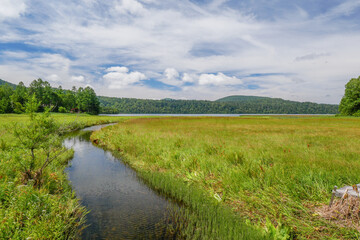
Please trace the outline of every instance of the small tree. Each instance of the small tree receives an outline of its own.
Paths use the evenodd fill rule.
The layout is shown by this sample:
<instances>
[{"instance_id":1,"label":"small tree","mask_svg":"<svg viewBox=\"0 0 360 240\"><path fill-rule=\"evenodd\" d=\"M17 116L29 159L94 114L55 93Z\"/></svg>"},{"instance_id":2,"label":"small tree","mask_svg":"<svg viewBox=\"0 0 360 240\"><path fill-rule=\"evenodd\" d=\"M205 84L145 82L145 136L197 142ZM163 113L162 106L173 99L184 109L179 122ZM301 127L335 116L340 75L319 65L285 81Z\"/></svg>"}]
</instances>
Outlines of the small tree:
<instances>
[{"instance_id":1,"label":"small tree","mask_svg":"<svg viewBox=\"0 0 360 240\"><path fill-rule=\"evenodd\" d=\"M34 180L34 187L41 187L43 174L44 169L51 163L57 159L58 159L59 155L67 150L62 147L59 135L60 133L59 126L50 115L50 109L45 109L44 113L39 114L35 113L41 104L37 100L34 93L30 98L26 105L26 111L29 115L30 119L29 123L20 126L17 123L14 127L14 134L18 140L20 147L24 149L28 154L28 156L20 162L23 168L22 176L23 174L22 183L26 185L29 180Z\"/></svg>"},{"instance_id":2,"label":"small tree","mask_svg":"<svg viewBox=\"0 0 360 240\"><path fill-rule=\"evenodd\" d=\"M360 77L351 79L346 85L345 88L345 93L342 99L341 100L339 107L339 112L344 115L351 115L360 116Z\"/></svg>"}]
</instances>

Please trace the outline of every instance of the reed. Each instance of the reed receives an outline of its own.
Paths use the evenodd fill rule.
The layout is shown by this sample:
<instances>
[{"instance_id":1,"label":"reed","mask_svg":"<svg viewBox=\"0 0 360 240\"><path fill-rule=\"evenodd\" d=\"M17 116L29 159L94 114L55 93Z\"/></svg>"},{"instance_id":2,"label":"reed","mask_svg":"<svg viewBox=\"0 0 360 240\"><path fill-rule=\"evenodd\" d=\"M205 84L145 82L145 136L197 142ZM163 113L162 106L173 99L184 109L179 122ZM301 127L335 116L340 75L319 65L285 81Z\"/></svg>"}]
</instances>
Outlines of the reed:
<instances>
[{"instance_id":1,"label":"reed","mask_svg":"<svg viewBox=\"0 0 360 240\"><path fill-rule=\"evenodd\" d=\"M333 186L353 185L359 181L358 174L360 169L359 154L360 135L359 118L323 117L282 117L241 117L233 118L199 117L133 119L94 133L91 138L100 144L123 156L123 159L156 189L186 205L190 211L188 215L197 216L200 225L199 235L214 238L230 239L234 237L245 238L254 236L275 238L322 239L355 238L359 237L358 231L352 228L339 226L336 222L323 218L316 213L315 208L328 203Z\"/></svg>"}]
</instances>

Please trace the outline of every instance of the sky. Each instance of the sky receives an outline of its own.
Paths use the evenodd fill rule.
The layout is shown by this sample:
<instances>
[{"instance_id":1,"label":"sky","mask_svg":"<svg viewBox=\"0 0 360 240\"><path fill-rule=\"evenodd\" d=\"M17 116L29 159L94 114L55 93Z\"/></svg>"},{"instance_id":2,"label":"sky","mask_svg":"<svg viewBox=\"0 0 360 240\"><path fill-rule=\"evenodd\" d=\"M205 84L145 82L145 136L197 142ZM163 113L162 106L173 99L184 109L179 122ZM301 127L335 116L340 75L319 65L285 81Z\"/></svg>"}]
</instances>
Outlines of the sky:
<instances>
[{"instance_id":1,"label":"sky","mask_svg":"<svg viewBox=\"0 0 360 240\"><path fill-rule=\"evenodd\" d=\"M344 93L345 85L349 80L360 75L360 0L178 0L0 0L0 79L16 84L21 81L28 85L35 79L40 78L47 81L53 86L61 86L66 89L89 86L99 95L103 96L160 99L164 98L213 100L230 95L246 95L275 97L291 100L338 104Z\"/></svg>"}]
</instances>

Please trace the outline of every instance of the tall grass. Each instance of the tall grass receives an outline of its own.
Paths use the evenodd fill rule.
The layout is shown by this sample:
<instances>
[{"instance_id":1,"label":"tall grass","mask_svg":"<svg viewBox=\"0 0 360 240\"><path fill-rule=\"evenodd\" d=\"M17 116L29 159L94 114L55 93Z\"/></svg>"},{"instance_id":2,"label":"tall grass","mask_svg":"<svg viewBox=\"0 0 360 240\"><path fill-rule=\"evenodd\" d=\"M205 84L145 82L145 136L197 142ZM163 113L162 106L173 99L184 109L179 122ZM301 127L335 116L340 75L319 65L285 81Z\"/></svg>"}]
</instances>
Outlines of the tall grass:
<instances>
[{"instance_id":1,"label":"tall grass","mask_svg":"<svg viewBox=\"0 0 360 240\"><path fill-rule=\"evenodd\" d=\"M39 188L33 188L34 183L30 181L24 186L21 181L22 163L28 155L27 149L22 148L17 139L13 134L14 123L25 123L29 121L29 117L25 115L6 114L0 116L0 239L72 239L76 237L84 221L86 210L79 203L72 191L64 171L74 152L70 150L63 154L58 161L54 161L45 169L42 186ZM117 121L122 121L122 118L103 117L83 115L59 114L54 115L55 120L62 124L64 129L69 130L80 128L91 125ZM43 153L39 149L37 153L41 161Z\"/></svg>"},{"instance_id":2,"label":"tall grass","mask_svg":"<svg viewBox=\"0 0 360 240\"><path fill-rule=\"evenodd\" d=\"M298 117L294 118L278 117L259 118L255 117L223 118L200 117L188 118L167 118L133 119L92 134L92 139L122 155L127 162L155 187L183 202L205 223L200 229L201 234L215 238L246 238L252 236L254 229L247 224L260 227L270 236L277 238L319 239L346 238L358 238L359 234L356 230L338 225L336 221L323 219L315 213L315 207L328 203L333 186L352 185L359 182L360 163L359 159L360 147L360 120L355 118L315 117ZM244 224L246 218L248 223Z\"/></svg>"}]
</instances>

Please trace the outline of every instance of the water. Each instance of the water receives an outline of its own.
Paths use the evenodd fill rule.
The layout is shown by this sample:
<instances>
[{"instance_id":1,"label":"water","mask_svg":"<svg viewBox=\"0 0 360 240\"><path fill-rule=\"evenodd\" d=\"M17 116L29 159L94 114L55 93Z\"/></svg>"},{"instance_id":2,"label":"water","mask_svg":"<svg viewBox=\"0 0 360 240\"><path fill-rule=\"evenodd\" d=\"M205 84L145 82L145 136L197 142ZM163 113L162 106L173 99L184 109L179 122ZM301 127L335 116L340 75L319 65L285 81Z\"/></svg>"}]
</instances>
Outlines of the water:
<instances>
[{"instance_id":1,"label":"water","mask_svg":"<svg viewBox=\"0 0 360 240\"><path fill-rule=\"evenodd\" d=\"M168 209L171 208L172 203L156 193L138 179L135 172L120 161L109 152L95 146L91 143L89 139L91 131L100 129L103 126L96 126L74 133L72 137L64 141L64 145L69 148L72 147L75 153L70 166L67 170L69 179L77 196L81 202L90 212L87 216L87 223L89 226L83 232L82 239L158 239L163 238L162 234L166 226L164 226L164 217Z\"/></svg>"}]
</instances>

